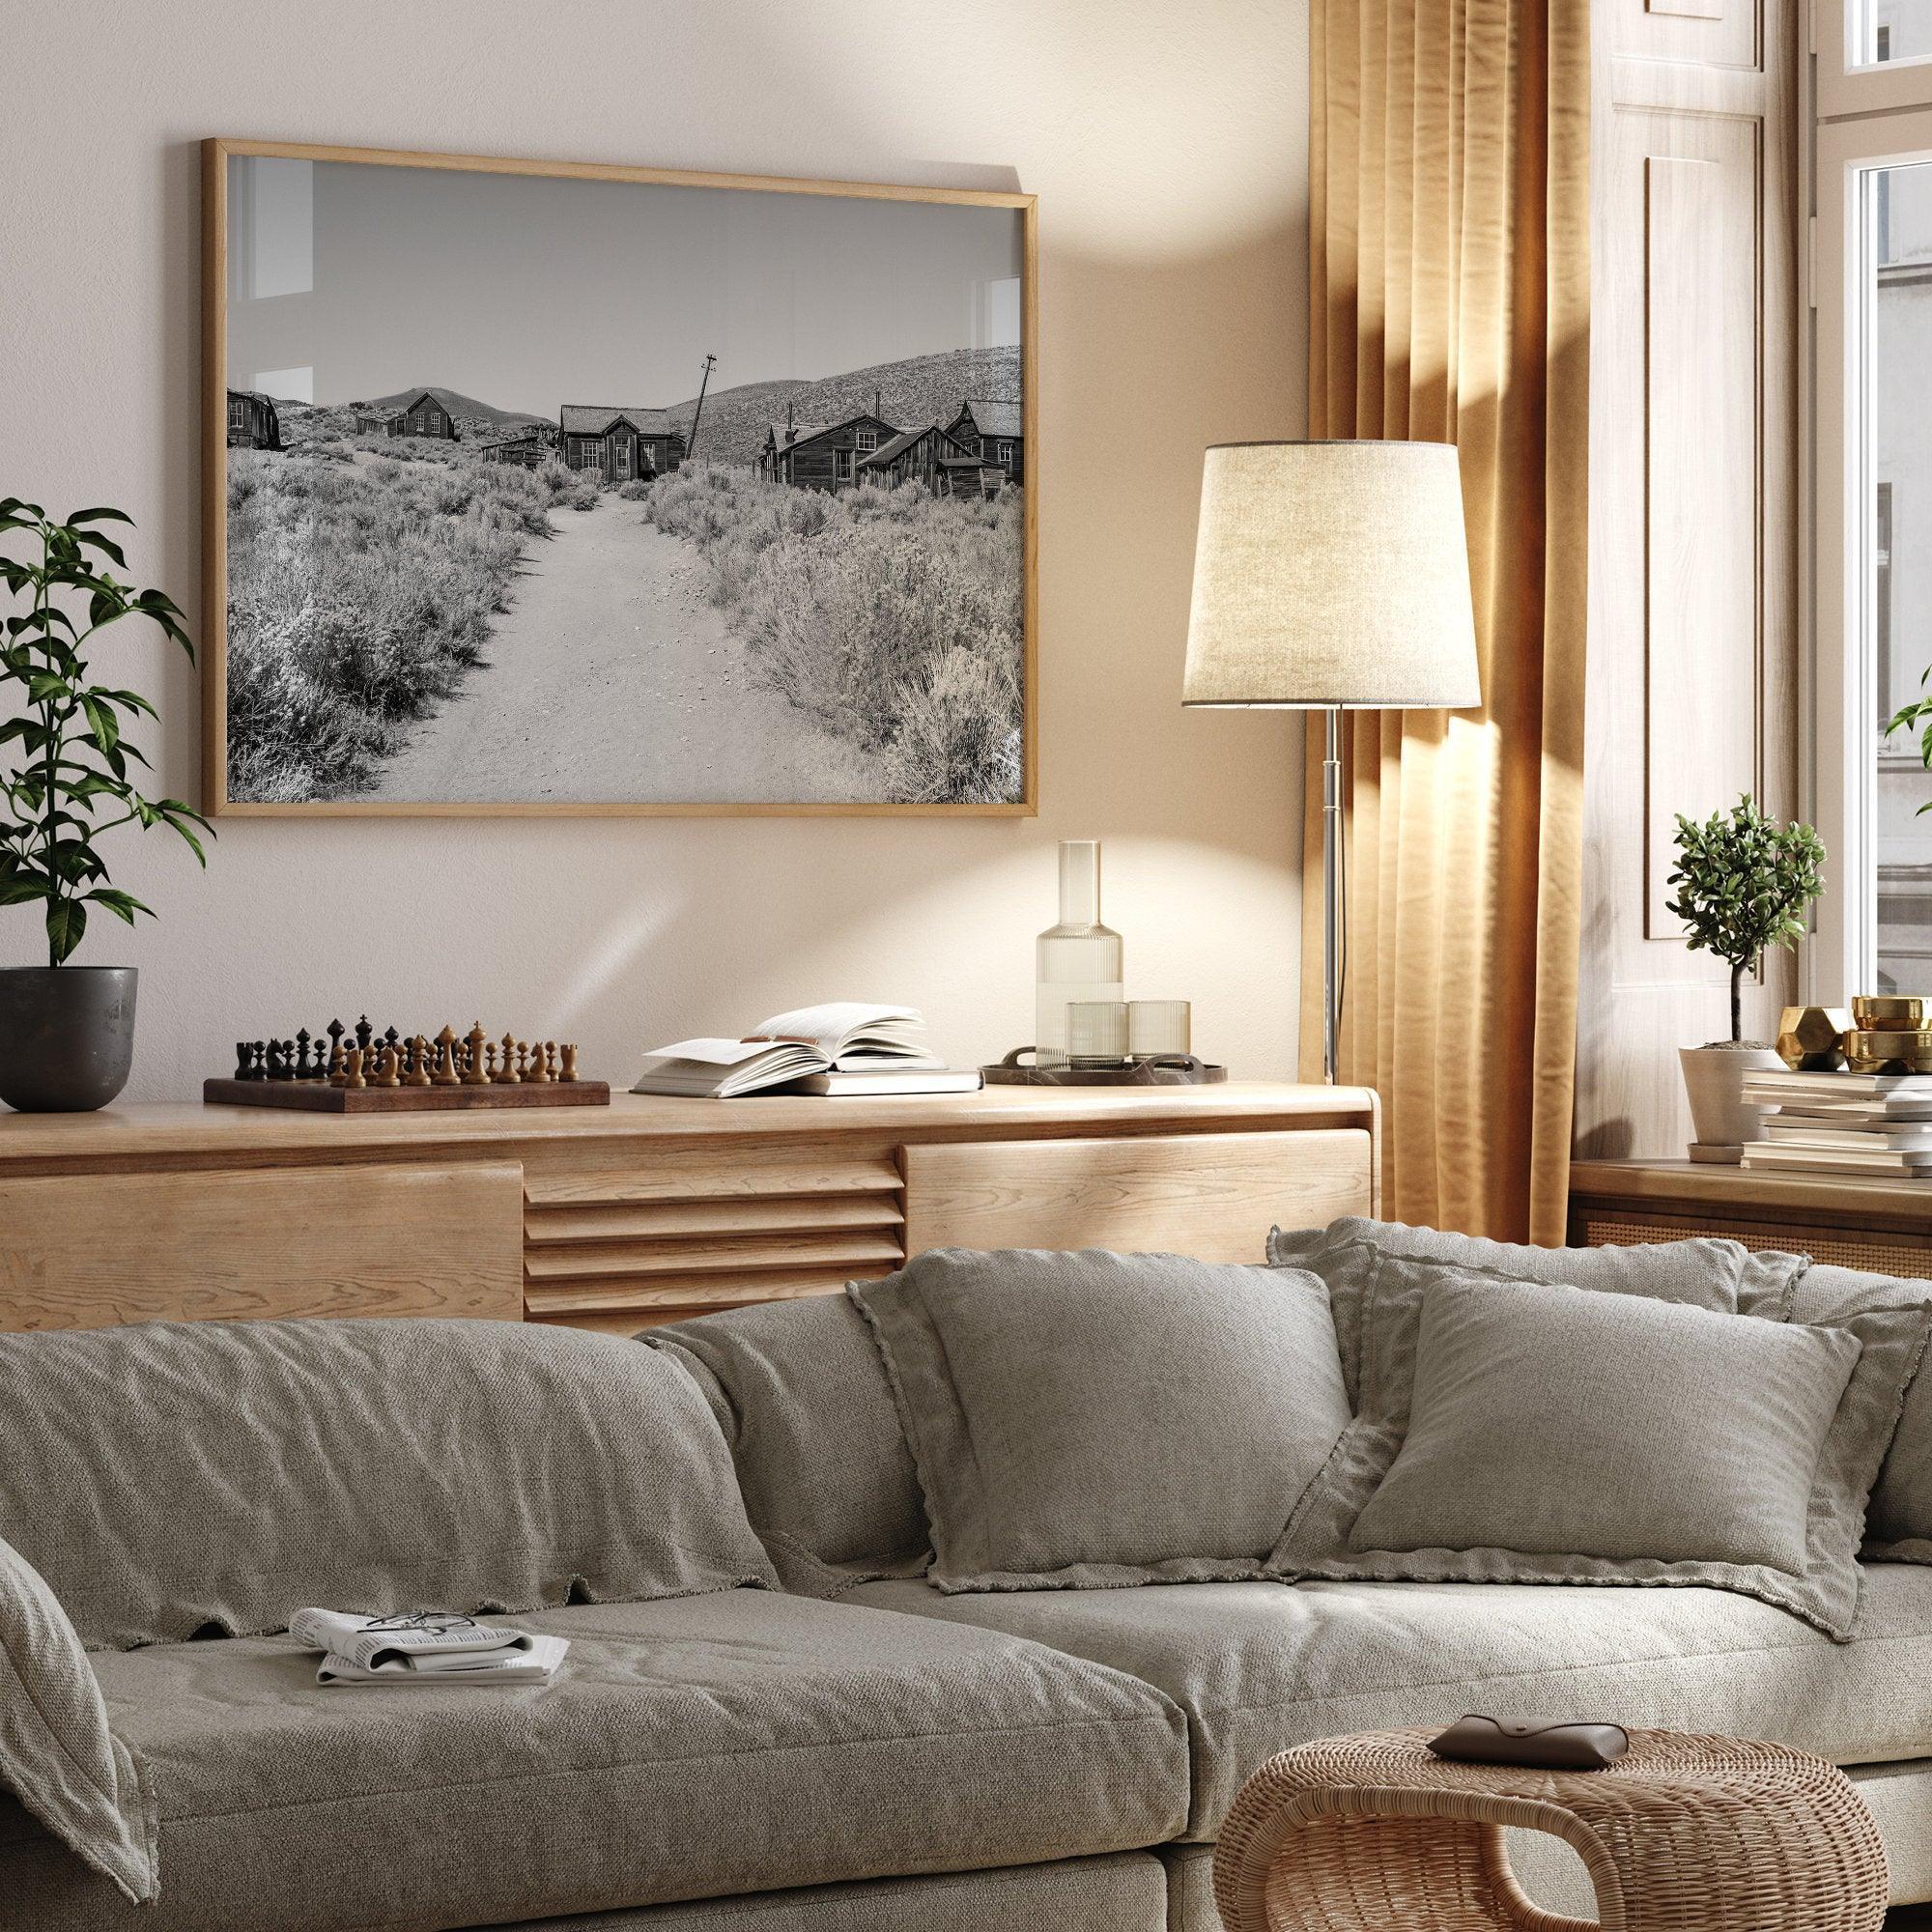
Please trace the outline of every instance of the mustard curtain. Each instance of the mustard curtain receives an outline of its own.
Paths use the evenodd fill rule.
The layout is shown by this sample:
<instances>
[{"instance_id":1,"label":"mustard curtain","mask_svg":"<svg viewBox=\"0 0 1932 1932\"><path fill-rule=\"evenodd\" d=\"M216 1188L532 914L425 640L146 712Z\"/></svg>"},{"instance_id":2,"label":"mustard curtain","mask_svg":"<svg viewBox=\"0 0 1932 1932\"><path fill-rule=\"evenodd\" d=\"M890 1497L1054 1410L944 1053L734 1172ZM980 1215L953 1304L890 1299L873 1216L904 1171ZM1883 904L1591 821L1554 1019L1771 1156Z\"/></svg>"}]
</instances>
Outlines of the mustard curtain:
<instances>
[{"instance_id":1,"label":"mustard curtain","mask_svg":"<svg viewBox=\"0 0 1932 1932\"><path fill-rule=\"evenodd\" d=\"M1342 1079L1377 1088L1384 1105L1384 1213L1392 1218L1548 1244L1563 1240L1571 1131L1580 888L1588 417L1589 28L1587 0L1312 0L1311 437L1453 440L1461 453L1485 703L1481 713L1353 713L1345 722L1349 937L1342 1038ZM1321 1077L1320 717L1311 718L1304 868L1303 1073Z\"/></svg>"}]
</instances>

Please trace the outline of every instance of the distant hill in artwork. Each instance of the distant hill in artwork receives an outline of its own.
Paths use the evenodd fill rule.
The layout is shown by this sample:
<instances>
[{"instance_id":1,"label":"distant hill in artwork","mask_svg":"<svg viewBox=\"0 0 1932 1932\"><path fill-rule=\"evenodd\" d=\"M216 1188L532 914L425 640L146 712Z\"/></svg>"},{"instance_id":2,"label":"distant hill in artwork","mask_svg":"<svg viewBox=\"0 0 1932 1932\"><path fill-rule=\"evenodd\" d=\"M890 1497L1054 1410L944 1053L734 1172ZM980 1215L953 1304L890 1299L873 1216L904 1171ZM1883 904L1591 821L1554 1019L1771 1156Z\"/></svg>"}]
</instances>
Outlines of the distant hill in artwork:
<instances>
[{"instance_id":1,"label":"distant hill in artwork","mask_svg":"<svg viewBox=\"0 0 1932 1932\"><path fill-rule=\"evenodd\" d=\"M794 422L832 423L875 408L887 420L905 428L950 422L967 397L1012 400L1021 395L1020 351L1015 345L989 349L947 352L875 365L813 381L778 380L712 389L705 395L696 456L747 466L757 459L769 424L786 422L788 406ZM454 418L465 442L486 441L537 424L554 430L556 418L502 409L444 386L423 385L378 397L327 407L278 400L284 438L292 443L353 435L356 416L398 411L427 387ZM689 438L696 412L696 396L670 407L669 414Z\"/></svg>"},{"instance_id":2,"label":"distant hill in artwork","mask_svg":"<svg viewBox=\"0 0 1932 1932\"><path fill-rule=\"evenodd\" d=\"M834 422L872 409L876 392L879 414L904 428L950 421L966 397L1016 400L1021 394L1020 350L1015 346L948 352L867 367L816 381L772 381L712 390L705 396L696 456L740 465L755 462L769 424L785 422L788 403L795 422ZM689 436L697 402L693 398L671 407L670 414Z\"/></svg>"},{"instance_id":3,"label":"distant hill in artwork","mask_svg":"<svg viewBox=\"0 0 1932 1932\"><path fill-rule=\"evenodd\" d=\"M546 422L554 423L554 414L548 417L500 409L467 395L440 386L419 385L355 405L360 409L375 412L398 410L423 392L423 387L460 423L472 420L497 428L514 429Z\"/></svg>"}]
</instances>

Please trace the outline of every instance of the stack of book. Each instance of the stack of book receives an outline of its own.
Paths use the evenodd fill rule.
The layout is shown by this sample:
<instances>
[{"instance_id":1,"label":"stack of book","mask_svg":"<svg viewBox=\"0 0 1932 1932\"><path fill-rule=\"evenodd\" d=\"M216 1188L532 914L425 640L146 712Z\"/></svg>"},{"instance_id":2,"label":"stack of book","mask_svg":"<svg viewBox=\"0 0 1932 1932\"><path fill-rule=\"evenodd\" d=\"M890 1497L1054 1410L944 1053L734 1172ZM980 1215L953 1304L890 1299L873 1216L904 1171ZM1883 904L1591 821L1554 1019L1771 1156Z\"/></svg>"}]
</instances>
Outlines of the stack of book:
<instances>
[{"instance_id":1,"label":"stack of book","mask_svg":"<svg viewBox=\"0 0 1932 1932\"><path fill-rule=\"evenodd\" d=\"M1744 1144L1742 1166L1760 1172L1853 1174L1906 1178L1932 1177L1932 1075L1766 1070L1747 1074L1743 1096L1760 1109L1766 1138Z\"/></svg>"}]
</instances>

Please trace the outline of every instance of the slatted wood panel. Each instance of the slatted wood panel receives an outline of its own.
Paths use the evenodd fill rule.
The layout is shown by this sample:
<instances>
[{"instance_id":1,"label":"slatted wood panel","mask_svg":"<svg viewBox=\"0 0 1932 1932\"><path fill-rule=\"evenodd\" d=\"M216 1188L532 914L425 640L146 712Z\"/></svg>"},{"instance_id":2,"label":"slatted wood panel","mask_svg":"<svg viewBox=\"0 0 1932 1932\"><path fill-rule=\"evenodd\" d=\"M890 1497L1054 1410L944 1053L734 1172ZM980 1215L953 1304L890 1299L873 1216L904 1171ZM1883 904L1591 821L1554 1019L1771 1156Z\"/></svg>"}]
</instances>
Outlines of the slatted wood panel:
<instances>
[{"instance_id":1,"label":"slatted wood panel","mask_svg":"<svg viewBox=\"0 0 1932 1932\"><path fill-rule=\"evenodd\" d=\"M820 1143L809 1147L768 1143L743 1149L714 1148L703 1164L673 1158L588 1165L575 1158L567 1172L532 1171L526 1179L525 1293L528 1318L620 1332L756 1301L838 1292L849 1279L889 1274L905 1257L899 1162L886 1145Z\"/></svg>"},{"instance_id":2,"label":"slatted wood panel","mask_svg":"<svg viewBox=\"0 0 1932 1932\"><path fill-rule=\"evenodd\" d=\"M132 1321L289 1317L448 1316L521 1319L522 1170L509 1162L454 1167L313 1168L0 1179L0 1329L94 1327Z\"/></svg>"},{"instance_id":3,"label":"slatted wood panel","mask_svg":"<svg viewBox=\"0 0 1932 1932\"><path fill-rule=\"evenodd\" d=\"M905 1149L908 1253L943 1246L1076 1248L1176 1251L1208 1260L1259 1263L1271 1225L1319 1226L1339 1215L1373 1212L1372 1142L1366 1130L1325 1129L1299 1132L913 1146Z\"/></svg>"}]
</instances>

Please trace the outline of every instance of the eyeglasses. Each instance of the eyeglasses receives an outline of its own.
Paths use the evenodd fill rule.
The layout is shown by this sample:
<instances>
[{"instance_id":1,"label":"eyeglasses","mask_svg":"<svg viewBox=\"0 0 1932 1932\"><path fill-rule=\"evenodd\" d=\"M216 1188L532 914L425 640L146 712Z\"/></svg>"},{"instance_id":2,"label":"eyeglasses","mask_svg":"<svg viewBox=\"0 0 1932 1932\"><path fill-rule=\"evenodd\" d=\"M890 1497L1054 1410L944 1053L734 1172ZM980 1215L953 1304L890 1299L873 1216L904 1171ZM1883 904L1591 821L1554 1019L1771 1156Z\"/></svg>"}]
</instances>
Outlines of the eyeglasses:
<instances>
[{"instance_id":1,"label":"eyeglasses","mask_svg":"<svg viewBox=\"0 0 1932 1932\"><path fill-rule=\"evenodd\" d=\"M371 1619L363 1627L366 1632L390 1633L416 1632L442 1633L478 1627L472 1617L452 1612L424 1611Z\"/></svg>"}]
</instances>

